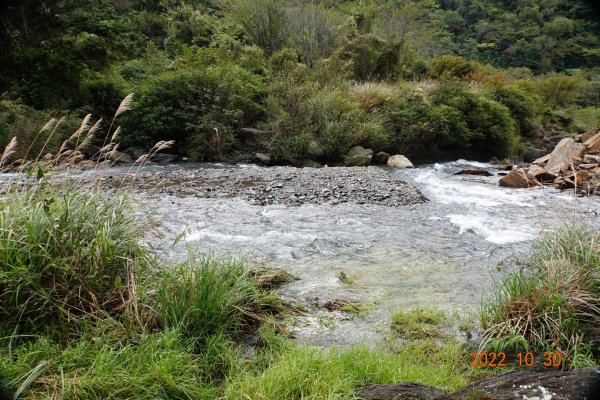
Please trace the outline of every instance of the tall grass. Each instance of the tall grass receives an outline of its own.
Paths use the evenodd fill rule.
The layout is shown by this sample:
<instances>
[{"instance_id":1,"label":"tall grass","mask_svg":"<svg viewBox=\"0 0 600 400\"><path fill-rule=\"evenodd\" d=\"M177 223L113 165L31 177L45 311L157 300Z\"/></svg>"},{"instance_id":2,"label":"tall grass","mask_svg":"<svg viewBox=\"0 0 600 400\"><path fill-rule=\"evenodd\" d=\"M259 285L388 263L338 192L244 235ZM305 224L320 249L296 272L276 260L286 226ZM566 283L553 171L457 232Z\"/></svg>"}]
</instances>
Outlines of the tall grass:
<instances>
[{"instance_id":1,"label":"tall grass","mask_svg":"<svg viewBox=\"0 0 600 400\"><path fill-rule=\"evenodd\" d=\"M40 183L28 188L10 191L0 202L0 324L6 329L20 333L40 333L46 331L63 334L75 331L80 327L76 320L90 315L101 316L116 316L124 313L135 300L134 287L137 273L148 267L148 260L139 243L140 231L135 214L126 197L118 194L109 197L95 190L83 191L69 185L59 186Z\"/></svg>"},{"instance_id":2,"label":"tall grass","mask_svg":"<svg viewBox=\"0 0 600 400\"><path fill-rule=\"evenodd\" d=\"M489 339L495 338L497 343L521 341L528 343L540 351L558 351L562 353L565 367L589 366L598 363L600 355L591 351L594 345L597 351L600 335L600 232L591 227L566 225L554 233L550 234L534 249L526 269L508 274L482 306L481 319L483 326L487 328L486 335Z\"/></svg>"}]
</instances>

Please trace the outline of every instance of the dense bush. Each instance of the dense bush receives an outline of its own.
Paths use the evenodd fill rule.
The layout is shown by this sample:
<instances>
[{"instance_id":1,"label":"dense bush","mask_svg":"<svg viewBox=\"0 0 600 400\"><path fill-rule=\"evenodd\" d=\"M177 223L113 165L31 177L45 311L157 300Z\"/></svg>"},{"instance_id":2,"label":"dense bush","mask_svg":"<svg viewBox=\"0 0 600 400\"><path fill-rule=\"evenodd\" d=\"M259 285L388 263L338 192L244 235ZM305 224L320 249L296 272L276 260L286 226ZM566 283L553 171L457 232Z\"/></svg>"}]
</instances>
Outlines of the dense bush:
<instances>
[{"instance_id":1,"label":"dense bush","mask_svg":"<svg viewBox=\"0 0 600 400\"><path fill-rule=\"evenodd\" d=\"M261 79L248 71L236 66L223 66L199 68L165 73L150 81L143 87L139 96L140 100L135 106L128 121L125 125L128 132L127 140L132 143L141 144L154 143L160 140L175 140L177 147L196 160L213 159L223 155L231 144L234 131L254 120L261 111L258 101L263 90Z\"/></svg>"},{"instance_id":2,"label":"dense bush","mask_svg":"<svg viewBox=\"0 0 600 400\"><path fill-rule=\"evenodd\" d=\"M515 123L506 107L469 88L465 84L449 81L436 84L422 91L407 90L402 96L401 102L391 108L390 113L395 130L395 145L403 152L418 159L429 160L452 157L458 154L467 154L471 157L484 158L494 155L502 157L513 154L518 148Z\"/></svg>"}]
</instances>

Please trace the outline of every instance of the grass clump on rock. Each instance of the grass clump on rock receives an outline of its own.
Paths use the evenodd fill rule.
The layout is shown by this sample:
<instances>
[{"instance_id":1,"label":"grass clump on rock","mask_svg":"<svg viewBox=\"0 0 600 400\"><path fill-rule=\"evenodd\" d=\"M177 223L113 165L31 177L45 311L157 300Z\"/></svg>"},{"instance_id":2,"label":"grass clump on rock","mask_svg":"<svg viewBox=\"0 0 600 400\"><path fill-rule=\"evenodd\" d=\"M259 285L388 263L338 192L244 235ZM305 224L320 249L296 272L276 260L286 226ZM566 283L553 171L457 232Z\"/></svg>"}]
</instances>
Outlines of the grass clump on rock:
<instances>
[{"instance_id":1,"label":"grass clump on rock","mask_svg":"<svg viewBox=\"0 0 600 400\"><path fill-rule=\"evenodd\" d=\"M591 227L566 225L544 238L534 250L525 268L508 274L483 305L481 312L481 321L488 338L494 338L497 344L525 342L538 351L557 351L561 353L564 361L563 367L577 367L592 366L598 363L597 345L600 335L598 328L600 324L600 233ZM592 351L596 342L596 354Z\"/></svg>"},{"instance_id":2,"label":"grass clump on rock","mask_svg":"<svg viewBox=\"0 0 600 400\"><path fill-rule=\"evenodd\" d=\"M434 337L441 337L445 336L442 330L450 326L450 319L447 313L440 309L433 307L416 307L410 310L395 312L392 316L392 328L395 334L403 338L412 339L420 339Z\"/></svg>"}]
</instances>

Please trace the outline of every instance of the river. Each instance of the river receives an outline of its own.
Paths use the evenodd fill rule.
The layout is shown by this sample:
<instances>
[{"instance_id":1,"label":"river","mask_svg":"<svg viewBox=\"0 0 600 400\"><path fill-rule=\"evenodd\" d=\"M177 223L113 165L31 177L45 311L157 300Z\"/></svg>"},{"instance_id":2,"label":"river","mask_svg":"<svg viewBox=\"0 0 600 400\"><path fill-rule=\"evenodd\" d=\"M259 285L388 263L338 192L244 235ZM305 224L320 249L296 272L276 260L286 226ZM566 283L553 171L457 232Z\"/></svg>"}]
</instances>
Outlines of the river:
<instances>
[{"instance_id":1,"label":"river","mask_svg":"<svg viewBox=\"0 0 600 400\"><path fill-rule=\"evenodd\" d=\"M197 251L231 255L283 268L299 279L278 289L281 296L300 302L311 312L286 322L300 341L318 345L376 343L388 331L390 315L394 310L433 305L465 314L476 310L484 294L501 274L516 265L516 261L526 256L535 240L545 231L554 229L566 221L583 221L599 225L600 197L577 198L571 193L557 191L551 188L511 189L498 187L498 178L452 174L462 168L491 169L489 164L461 161L423 166L408 170L387 170L390 174L419 188L429 200L425 203L398 207L353 204L285 206L281 205L257 206L238 199L208 199L162 195L149 196L145 206L161 220L160 230L168 243L180 236L184 239L169 252L164 245L158 248L171 263L186 258L188 247ZM362 304L367 310L357 315L323 309L322 304L335 298ZM220 168L219 164L199 166L171 166L167 168ZM354 283L344 283L340 277L342 273L353 278ZM244 168L261 168L247 164Z\"/></svg>"}]
</instances>

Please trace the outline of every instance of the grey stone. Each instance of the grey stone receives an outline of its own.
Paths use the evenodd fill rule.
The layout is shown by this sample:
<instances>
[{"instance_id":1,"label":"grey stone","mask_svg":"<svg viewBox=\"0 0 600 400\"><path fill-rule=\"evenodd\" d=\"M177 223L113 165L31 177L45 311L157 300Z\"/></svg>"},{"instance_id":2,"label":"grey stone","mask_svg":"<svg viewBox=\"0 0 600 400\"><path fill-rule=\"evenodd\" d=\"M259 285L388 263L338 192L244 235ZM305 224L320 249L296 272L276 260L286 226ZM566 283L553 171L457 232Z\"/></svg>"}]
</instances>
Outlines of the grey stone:
<instances>
[{"instance_id":1,"label":"grey stone","mask_svg":"<svg viewBox=\"0 0 600 400\"><path fill-rule=\"evenodd\" d=\"M359 166L367 166L371 163L373 155L373 151L370 149L366 149L361 146L355 146L349 151L344 160L344 165L348 167Z\"/></svg>"},{"instance_id":2,"label":"grey stone","mask_svg":"<svg viewBox=\"0 0 600 400\"><path fill-rule=\"evenodd\" d=\"M545 167L546 171L553 174L557 174L567 169L575 160L577 158L581 157L585 148L585 145L581 143L576 143L574 139L570 138L565 138L559 142L552 152Z\"/></svg>"},{"instance_id":3,"label":"grey stone","mask_svg":"<svg viewBox=\"0 0 600 400\"><path fill-rule=\"evenodd\" d=\"M379 164L383 165L388 163L387 162L390 156L390 154L386 152L380 151L375 154L373 158L373 163L375 164Z\"/></svg>"},{"instance_id":4,"label":"grey stone","mask_svg":"<svg viewBox=\"0 0 600 400\"><path fill-rule=\"evenodd\" d=\"M155 155L152 159L152 161L162 165L176 162L179 160L179 156L175 154L161 153Z\"/></svg>"},{"instance_id":5,"label":"grey stone","mask_svg":"<svg viewBox=\"0 0 600 400\"><path fill-rule=\"evenodd\" d=\"M121 163L126 164L132 163L135 161L129 155L123 152L117 151L111 151L109 154L110 161L114 163L119 164Z\"/></svg>"},{"instance_id":6,"label":"grey stone","mask_svg":"<svg viewBox=\"0 0 600 400\"><path fill-rule=\"evenodd\" d=\"M248 146L257 146L260 137L265 135L265 132L254 128L241 128L238 133L239 138L242 143Z\"/></svg>"},{"instance_id":7,"label":"grey stone","mask_svg":"<svg viewBox=\"0 0 600 400\"><path fill-rule=\"evenodd\" d=\"M496 400L531 399L576 400L590 400L597 399L600 392L600 372L596 369L588 368L569 371L554 370L541 372L535 371L513 371L482 379L451 395L440 397L439 400L467 400L483 398L488 398Z\"/></svg>"},{"instance_id":8,"label":"grey stone","mask_svg":"<svg viewBox=\"0 0 600 400\"><path fill-rule=\"evenodd\" d=\"M311 140L308 145L308 149L307 152L308 156L312 159L321 159L324 155L324 150L320 144L316 141L315 140Z\"/></svg>"},{"instance_id":9,"label":"grey stone","mask_svg":"<svg viewBox=\"0 0 600 400\"><path fill-rule=\"evenodd\" d=\"M533 147L526 147L526 152L524 156L524 161L529 163L542 157L546 154L547 154L547 150Z\"/></svg>"},{"instance_id":10,"label":"grey stone","mask_svg":"<svg viewBox=\"0 0 600 400\"><path fill-rule=\"evenodd\" d=\"M252 159L252 161L259 164L268 165L271 163L271 158L269 155L262 153L255 153Z\"/></svg>"},{"instance_id":11,"label":"grey stone","mask_svg":"<svg viewBox=\"0 0 600 400\"><path fill-rule=\"evenodd\" d=\"M395 384L372 385L360 388L357 392L358 398L365 400L434 400L444 395L444 392L434 387L418 383L401 383Z\"/></svg>"},{"instance_id":12,"label":"grey stone","mask_svg":"<svg viewBox=\"0 0 600 400\"><path fill-rule=\"evenodd\" d=\"M387 164L389 167L398 168L414 168L414 166L410 160L406 157L402 155L395 155L393 156L392 156L388 159Z\"/></svg>"}]
</instances>

